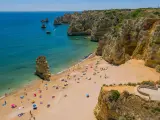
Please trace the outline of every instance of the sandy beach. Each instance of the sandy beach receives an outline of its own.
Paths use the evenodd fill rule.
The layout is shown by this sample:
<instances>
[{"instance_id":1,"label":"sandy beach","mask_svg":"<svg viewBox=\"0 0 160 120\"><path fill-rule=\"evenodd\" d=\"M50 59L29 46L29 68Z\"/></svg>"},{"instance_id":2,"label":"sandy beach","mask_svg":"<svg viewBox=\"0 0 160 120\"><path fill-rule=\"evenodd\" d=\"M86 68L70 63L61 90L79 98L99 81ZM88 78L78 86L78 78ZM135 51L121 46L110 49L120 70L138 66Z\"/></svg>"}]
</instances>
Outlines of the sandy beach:
<instances>
[{"instance_id":1,"label":"sandy beach","mask_svg":"<svg viewBox=\"0 0 160 120\"><path fill-rule=\"evenodd\" d=\"M25 87L0 100L0 120L46 120L64 120L62 119L69 120L95 120L94 113L93 115L93 110L97 102L99 93L102 86L104 84L108 85L113 84L117 85L121 83L126 83L130 82L135 83L140 82L146 80L151 80L155 81L159 80L159 75L154 69L144 66L144 61L140 60L135 60L133 59L119 66L116 66L109 64L100 57L98 56L92 56L81 62L75 65L63 72L52 76L51 81L47 82L48 81L37 80L31 85ZM135 93L134 87L124 86L115 86L113 87L108 87L107 90L114 89L120 90L120 92L127 90L131 93ZM33 101L37 106L37 110L33 110L32 105ZM14 108L11 108L11 104L14 104L18 107ZM21 113L25 113L20 117L17 115ZM87 93L90 97L85 97ZM6 105L3 105L6 100Z\"/></svg>"}]
</instances>

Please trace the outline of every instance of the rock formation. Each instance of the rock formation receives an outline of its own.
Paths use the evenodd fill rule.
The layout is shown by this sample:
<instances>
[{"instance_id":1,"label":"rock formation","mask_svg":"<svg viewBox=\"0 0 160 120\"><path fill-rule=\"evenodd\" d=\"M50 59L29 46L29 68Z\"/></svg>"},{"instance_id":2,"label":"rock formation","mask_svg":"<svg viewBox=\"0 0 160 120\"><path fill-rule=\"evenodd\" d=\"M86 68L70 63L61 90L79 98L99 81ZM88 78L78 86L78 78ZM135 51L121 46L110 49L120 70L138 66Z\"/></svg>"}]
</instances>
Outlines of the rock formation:
<instances>
[{"instance_id":1,"label":"rock formation","mask_svg":"<svg viewBox=\"0 0 160 120\"><path fill-rule=\"evenodd\" d=\"M68 31L68 35L87 35L91 36L91 40L99 42L98 48L96 53L97 55L101 55L106 61L112 64L119 65L124 63L131 58L133 58L145 60L145 65L154 68L159 72L160 70L160 14L160 9L149 8L143 9L134 9L136 10L127 9L117 10L119 9L113 10L109 10L89 11L85 11L81 13L72 15L71 19L68 19L70 24Z\"/></svg>"},{"instance_id":2,"label":"rock formation","mask_svg":"<svg viewBox=\"0 0 160 120\"><path fill-rule=\"evenodd\" d=\"M117 91L114 90L108 91L105 90L105 87L102 87L102 88L99 95L98 102L94 110L94 113L97 119L98 120L159 120L160 118L160 102L152 101L147 101L143 99L138 96L131 94L130 94L126 91L125 91L119 95L118 96Z\"/></svg>"},{"instance_id":3,"label":"rock formation","mask_svg":"<svg viewBox=\"0 0 160 120\"><path fill-rule=\"evenodd\" d=\"M64 14L64 16L58 17L54 20L54 25L68 24L71 22L72 18L73 15L69 14Z\"/></svg>"},{"instance_id":4,"label":"rock formation","mask_svg":"<svg viewBox=\"0 0 160 120\"><path fill-rule=\"evenodd\" d=\"M51 74L49 70L49 67L45 56L39 56L36 61L36 70L35 74L41 78L41 79L46 80L50 80Z\"/></svg>"}]
</instances>

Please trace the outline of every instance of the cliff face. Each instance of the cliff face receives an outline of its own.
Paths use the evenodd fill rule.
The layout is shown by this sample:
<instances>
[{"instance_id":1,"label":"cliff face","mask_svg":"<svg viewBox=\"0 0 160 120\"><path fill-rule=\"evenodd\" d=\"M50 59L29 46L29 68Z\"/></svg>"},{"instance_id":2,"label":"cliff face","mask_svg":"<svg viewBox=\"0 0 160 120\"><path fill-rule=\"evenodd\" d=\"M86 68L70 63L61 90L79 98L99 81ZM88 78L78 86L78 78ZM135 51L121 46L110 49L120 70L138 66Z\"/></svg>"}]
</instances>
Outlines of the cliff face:
<instances>
[{"instance_id":1,"label":"cliff face","mask_svg":"<svg viewBox=\"0 0 160 120\"><path fill-rule=\"evenodd\" d=\"M130 94L127 92L126 91L121 94L117 100L111 98L116 98L112 96L115 96L114 91L105 91L104 87L103 86L102 88L99 95L98 102L95 108L94 113L97 119L98 120L159 120L160 118L160 103L155 101L146 101L141 98L138 96L131 94Z\"/></svg>"},{"instance_id":2,"label":"cliff face","mask_svg":"<svg viewBox=\"0 0 160 120\"><path fill-rule=\"evenodd\" d=\"M58 17L54 20L54 25L68 24L70 23L72 19L72 15L70 14L65 14L64 16Z\"/></svg>"},{"instance_id":3,"label":"cliff face","mask_svg":"<svg viewBox=\"0 0 160 120\"><path fill-rule=\"evenodd\" d=\"M92 41L96 41L99 42L99 43L96 54L101 56L108 62L112 64L119 65L124 63L131 58L141 59L145 60L145 65L151 67L155 68L159 73L160 69L160 9L137 9L135 10L126 9L122 10L112 10L90 11L85 11L81 13L72 15L72 19L68 19L70 20L70 26L68 30L68 35L90 35Z\"/></svg>"},{"instance_id":4,"label":"cliff face","mask_svg":"<svg viewBox=\"0 0 160 120\"><path fill-rule=\"evenodd\" d=\"M159 55L160 47L159 39L160 35L160 19L152 18L139 18L141 19L131 20L124 20L124 22L122 22L122 26L119 28L109 32L105 34L102 40L104 43L102 48L101 44L98 52L97 50L97 55L102 55L103 58L110 63L118 65L123 63L131 57L134 58L141 59L145 60L145 64L150 67L155 67L160 64L160 53Z\"/></svg>"},{"instance_id":5,"label":"cliff face","mask_svg":"<svg viewBox=\"0 0 160 120\"><path fill-rule=\"evenodd\" d=\"M36 63L36 70L35 74L41 78L41 79L46 80L50 80L51 74L49 70L49 68L46 58L47 57L41 56L37 58Z\"/></svg>"},{"instance_id":6,"label":"cliff face","mask_svg":"<svg viewBox=\"0 0 160 120\"><path fill-rule=\"evenodd\" d=\"M76 15L77 16L73 18L71 22L68 30L68 35L74 36L75 35L91 35L92 29L94 23L100 16L98 11L85 11L80 14Z\"/></svg>"}]
</instances>

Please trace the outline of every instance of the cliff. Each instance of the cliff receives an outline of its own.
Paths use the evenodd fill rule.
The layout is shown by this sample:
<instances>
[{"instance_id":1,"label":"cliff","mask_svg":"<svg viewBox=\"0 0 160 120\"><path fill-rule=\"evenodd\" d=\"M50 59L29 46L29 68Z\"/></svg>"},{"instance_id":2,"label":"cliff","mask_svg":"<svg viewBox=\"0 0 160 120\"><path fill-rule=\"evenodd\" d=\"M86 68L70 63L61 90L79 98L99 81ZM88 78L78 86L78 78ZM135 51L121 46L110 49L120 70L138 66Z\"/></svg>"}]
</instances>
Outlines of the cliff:
<instances>
[{"instance_id":1,"label":"cliff","mask_svg":"<svg viewBox=\"0 0 160 120\"><path fill-rule=\"evenodd\" d=\"M49 70L49 67L47 62L46 57L42 56L39 56L36 60L36 70L35 74L41 78L41 79L46 80L50 80L51 74Z\"/></svg>"},{"instance_id":2,"label":"cliff","mask_svg":"<svg viewBox=\"0 0 160 120\"><path fill-rule=\"evenodd\" d=\"M87 11L77 14L73 14L71 19L68 19L70 24L67 34L72 36L75 35L87 35L91 36L91 40L99 42L99 44L96 53L97 55L101 55L106 61L112 64L119 65L124 63L131 58L141 59L145 60L145 65L156 69L157 72L160 72L160 9L145 8L143 9L124 9L120 10L116 9L111 10Z\"/></svg>"},{"instance_id":3,"label":"cliff","mask_svg":"<svg viewBox=\"0 0 160 120\"><path fill-rule=\"evenodd\" d=\"M105 90L105 87L102 87L102 88L99 95L98 102L94 110L94 113L97 119L98 120L159 120L160 118L160 102L152 101L147 101L143 99L138 96L131 94L130 94L126 91L122 92L124 93L119 94L119 92L114 90L108 91Z\"/></svg>"}]
</instances>

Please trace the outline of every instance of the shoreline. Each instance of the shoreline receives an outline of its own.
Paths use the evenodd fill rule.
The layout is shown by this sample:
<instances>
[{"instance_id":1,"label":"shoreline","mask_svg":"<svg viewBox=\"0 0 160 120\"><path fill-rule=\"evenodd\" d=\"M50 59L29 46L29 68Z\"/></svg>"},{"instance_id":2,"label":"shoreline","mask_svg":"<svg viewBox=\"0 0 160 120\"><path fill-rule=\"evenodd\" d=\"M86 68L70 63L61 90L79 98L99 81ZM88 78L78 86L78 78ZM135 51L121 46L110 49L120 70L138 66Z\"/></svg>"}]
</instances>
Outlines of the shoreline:
<instances>
[{"instance_id":1,"label":"shoreline","mask_svg":"<svg viewBox=\"0 0 160 120\"><path fill-rule=\"evenodd\" d=\"M53 77L57 75L60 75L70 70L70 69L83 62L91 57L94 57L95 56L95 52L91 53L87 54L89 55L84 56L84 58L83 58L78 61L74 63L69 67L62 70L61 71L54 74L51 74L51 77ZM29 82L28 82L25 84L21 86L17 89L12 90L11 92L7 93L7 97L15 94L19 92L17 91L22 91L20 90L25 89L33 86L38 83L40 83L38 82L43 80L39 78L38 79L34 79ZM5 97L5 95L0 95L0 100L3 100Z\"/></svg>"},{"instance_id":2,"label":"shoreline","mask_svg":"<svg viewBox=\"0 0 160 120\"><path fill-rule=\"evenodd\" d=\"M37 80L33 81L30 85L23 87L15 92L0 100L1 107L0 108L0 119L7 120L19 120L23 119L26 120L30 119L30 110L37 120L44 120L47 116L50 120L54 117L57 120L61 120L68 117L68 115L75 119L78 117L78 120L94 120L93 110L97 102L99 92L103 84L110 85L116 84L117 85L126 83L130 82L135 83L150 79L156 82L159 78L159 74L155 70L148 67L144 66L144 61L134 59L130 60L124 64L119 66L114 66L110 64L101 58L101 56L97 56L93 53L86 58L80 61L61 71L56 74L52 74L50 81ZM37 111L32 109L32 103L33 99L38 107ZM21 118L16 116L21 113L25 113ZM84 103L84 106L89 106L84 109L80 103ZM114 89L119 89L121 90L120 86L115 86ZM18 107L14 108L11 108L12 103ZM127 86L123 88L128 91L129 86ZM90 94L90 98L86 98L86 94ZM74 112L76 111L70 106L74 106L78 111ZM132 86L131 92L135 93L135 92ZM5 101L7 101L7 105L3 106ZM47 106L47 103L51 105L49 109ZM23 100L20 96L24 96ZM62 117L61 113L65 113ZM72 112L74 114L72 117ZM68 108L68 111L65 109ZM70 120L71 118L66 119ZM36 96L33 95L36 94Z\"/></svg>"}]
</instances>

